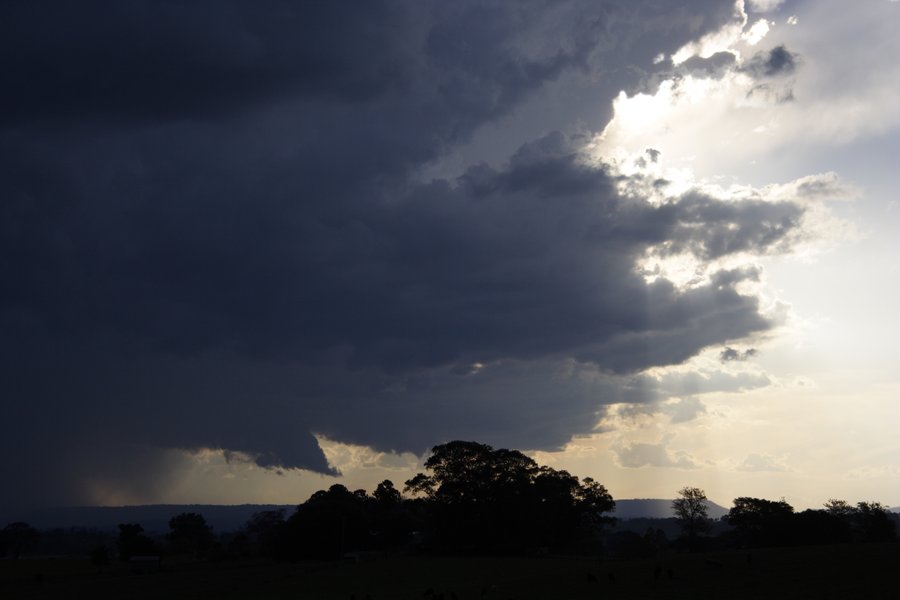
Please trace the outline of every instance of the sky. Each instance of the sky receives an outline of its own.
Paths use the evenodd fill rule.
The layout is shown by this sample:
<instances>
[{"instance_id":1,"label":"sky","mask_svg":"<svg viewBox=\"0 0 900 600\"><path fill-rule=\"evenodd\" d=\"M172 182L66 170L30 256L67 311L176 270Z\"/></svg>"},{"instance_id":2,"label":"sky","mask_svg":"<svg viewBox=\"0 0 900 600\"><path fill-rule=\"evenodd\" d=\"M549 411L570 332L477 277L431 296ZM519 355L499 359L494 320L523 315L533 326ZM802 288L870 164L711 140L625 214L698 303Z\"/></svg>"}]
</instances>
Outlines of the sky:
<instances>
[{"instance_id":1,"label":"sky","mask_svg":"<svg viewBox=\"0 0 900 600\"><path fill-rule=\"evenodd\" d=\"M900 150L900 3L888 0L767 0L379 1L332 3L131 0L124 2L7 2L0 7L0 58L6 91L0 98L0 508L157 503L297 503L333 483L370 490L385 477L400 484L418 471L433 445L460 438L526 451L541 463L601 481L616 498L671 497L683 486L697 486L726 508L738 495L786 500L797 508L817 507L830 498L900 505L900 361L893 345L900 335L900 210L896 196Z\"/></svg>"}]
</instances>

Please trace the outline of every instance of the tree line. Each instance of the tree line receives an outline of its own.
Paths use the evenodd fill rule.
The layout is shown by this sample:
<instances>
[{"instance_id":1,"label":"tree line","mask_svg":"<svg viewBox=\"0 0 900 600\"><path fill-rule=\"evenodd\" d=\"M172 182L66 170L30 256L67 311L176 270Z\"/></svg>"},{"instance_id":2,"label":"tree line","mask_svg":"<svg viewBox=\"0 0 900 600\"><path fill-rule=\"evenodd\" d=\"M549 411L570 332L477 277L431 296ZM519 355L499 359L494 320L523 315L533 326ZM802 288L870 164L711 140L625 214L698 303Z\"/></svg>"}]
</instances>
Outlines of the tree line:
<instances>
[{"instance_id":1,"label":"tree line","mask_svg":"<svg viewBox=\"0 0 900 600\"><path fill-rule=\"evenodd\" d=\"M722 520L728 527L712 540L704 540L705 545L733 547L769 547L832 544L859 542L884 542L896 540L898 519L882 503L863 501L853 505L843 500L829 499L821 509L808 509L798 513L783 499L777 501L751 497L740 497L735 499L732 506ZM690 544L697 546L702 536L710 530L711 520L707 518L705 493L701 489L688 487L678 491L678 497L673 502L673 512L682 525L684 533Z\"/></svg>"},{"instance_id":2,"label":"tree line","mask_svg":"<svg viewBox=\"0 0 900 600\"><path fill-rule=\"evenodd\" d=\"M597 554L627 546L636 554L651 554L670 549L697 550L730 547L751 547L888 541L896 539L896 517L878 502L849 503L830 499L822 509L797 512L786 502L740 496L720 523L708 518L705 492L697 488L683 487L671 505L682 535L670 541L661 530L649 527L643 536L621 531L613 533L615 502L604 486L590 478L579 478L565 471L543 466L517 450L498 449L476 442L455 441L433 447L423 472L406 481L401 492L390 479L380 483L371 494L337 484L315 493L289 516L280 510L256 513L240 531L216 535L200 514L186 513L171 518L167 536L150 537L137 523L120 523L115 540L92 538L89 532L78 532L82 545L92 543L90 554L96 565L139 556L170 555L218 559L260 556L281 560L356 558L366 553L407 552L502 554L539 554L556 553ZM14 557L34 547L43 535L24 523L10 523L0 533L0 554ZM48 533L65 540L60 531Z\"/></svg>"},{"instance_id":3,"label":"tree line","mask_svg":"<svg viewBox=\"0 0 900 600\"><path fill-rule=\"evenodd\" d=\"M475 442L456 441L434 447L425 465L426 470L404 483L405 497L389 479L381 482L370 496L363 490L350 491L339 483L314 494L288 518L277 512L258 513L246 526L249 543L262 554L277 558L338 558L350 552L377 552L400 549L427 552L475 553L560 552L590 552L598 550L604 526L613 521L608 515L616 505L606 488L589 478L580 479L566 472L539 465L531 458L515 450L497 449Z\"/></svg>"}]
</instances>

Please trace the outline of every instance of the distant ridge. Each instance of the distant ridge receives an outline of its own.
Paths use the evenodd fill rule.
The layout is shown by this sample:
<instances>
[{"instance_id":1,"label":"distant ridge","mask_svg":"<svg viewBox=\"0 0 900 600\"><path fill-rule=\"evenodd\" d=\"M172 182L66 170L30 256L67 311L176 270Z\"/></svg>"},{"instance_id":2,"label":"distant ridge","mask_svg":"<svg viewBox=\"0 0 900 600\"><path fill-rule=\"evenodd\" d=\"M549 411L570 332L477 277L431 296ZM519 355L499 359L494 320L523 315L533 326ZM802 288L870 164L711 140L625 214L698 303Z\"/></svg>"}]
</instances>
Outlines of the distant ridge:
<instances>
[{"instance_id":1,"label":"distant ridge","mask_svg":"<svg viewBox=\"0 0 900 600\"><path fill-rule=\"evenodd\" d=\"M38 529L69 528L73 527L102 530L116 530L118 523L139 523L147 533L162 533L168 531L168 522L172 517L185 512L192 512L201 514L217 533L234 531L240 528L256 513L263 511L284 509L287 517L295 511L297 505L246 504L242 505L169 504L111 507L65 507L36 509L16 516L6 521L19 520L24 521Z\"/></svg>"},{"instance_id":2,"label":"distant ridge","mask_svg":"<svg viewBox=\"0 0 900 600\"><path fill-rule=\"evenodd\" d=\"M616 512L612 515L619 519L654 518L670 518L674 517L672 510L672 499L625 499L616 501ZM728 513L727 509L711 501L707 501L708 514L709 518L718 519Z\"/></svg>"}]
</instances>

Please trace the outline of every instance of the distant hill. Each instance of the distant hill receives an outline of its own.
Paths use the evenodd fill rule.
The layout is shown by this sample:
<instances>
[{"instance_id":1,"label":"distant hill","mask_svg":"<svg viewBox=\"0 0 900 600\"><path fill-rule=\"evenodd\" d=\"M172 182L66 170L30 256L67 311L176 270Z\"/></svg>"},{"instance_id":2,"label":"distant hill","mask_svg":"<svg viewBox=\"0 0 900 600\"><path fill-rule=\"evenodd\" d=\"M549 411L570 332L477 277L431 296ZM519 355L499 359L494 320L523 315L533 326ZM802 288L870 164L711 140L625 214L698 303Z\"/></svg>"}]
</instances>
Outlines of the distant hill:
<instances>
[{"instance_id":1,"label":"distant hill","mask_svg":"<svg viewBox=\"0 0 900 600\"><path fill-rule=\"evenodd\" d=\"M172 517L185 512L192 512L201 514L217 533L237 530L242 526L256 513L262 511L284 509L287 517L295 511L297 505L165 505L161 504L113 507L65 507L38 509L16 516L6 521L19 520L24 521L38 529L66 528L75 527L103 530L116 530L118 523L139 523L147 533L162 533L168 531L168 522Z\"/></svg>"},{"instance_id":2,"label":"distant hill","mask_svg":"<svg viewBox=\"0 0 900 600\"><path fill-rule=\"evenodd\" d=\"M616 499L616 512L612 515L619 519L656 518L669 518L673 516L671 499ZM707 500L708 516L714 519L718 519L727 514L728 509Z\"/></svg>"}]
</instances>

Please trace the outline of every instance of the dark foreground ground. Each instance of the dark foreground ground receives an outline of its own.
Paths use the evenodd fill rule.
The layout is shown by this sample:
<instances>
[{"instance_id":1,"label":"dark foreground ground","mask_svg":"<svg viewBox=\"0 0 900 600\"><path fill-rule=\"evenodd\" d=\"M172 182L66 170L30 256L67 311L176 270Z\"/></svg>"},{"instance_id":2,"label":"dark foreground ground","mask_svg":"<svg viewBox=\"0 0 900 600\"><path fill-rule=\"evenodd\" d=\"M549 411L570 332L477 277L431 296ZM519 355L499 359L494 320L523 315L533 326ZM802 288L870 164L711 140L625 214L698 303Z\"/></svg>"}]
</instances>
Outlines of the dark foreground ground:
<instances>
[{"instance_id":1,"label":"dark foreground ground","mask_svg":"<svg viewBox=\"0 0 900 600\"><path fill-rule=\"evenodd\" d=\"M121 598L126 599L323 599L390 600L455 599L497 600L656 598L772 599L900 598L900 544L779 549L732 552L671 556L658 560L605 560L577 558L496 558L401 557L368 559L357 563L326 564L214 563L201 562L164 565L160 573L134 574L121 565L98 569L85 561L58 559L0 561L0 599L62 598L75 599Z\"/></svg>"}]
</instances>

